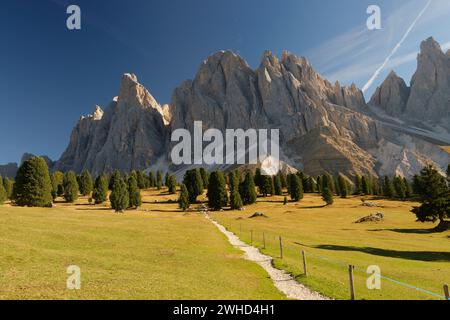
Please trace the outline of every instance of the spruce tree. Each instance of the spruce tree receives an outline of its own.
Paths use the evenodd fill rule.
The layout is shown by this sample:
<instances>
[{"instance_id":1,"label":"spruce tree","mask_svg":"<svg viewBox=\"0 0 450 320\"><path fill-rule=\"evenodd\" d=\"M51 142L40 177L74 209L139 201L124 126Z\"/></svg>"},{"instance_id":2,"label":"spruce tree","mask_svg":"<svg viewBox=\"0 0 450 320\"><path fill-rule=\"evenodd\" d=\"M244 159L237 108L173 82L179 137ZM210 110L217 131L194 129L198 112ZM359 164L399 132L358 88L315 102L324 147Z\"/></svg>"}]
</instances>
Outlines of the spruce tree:
<instances>
[{"instance_id":1,"label":"spruce tree","mask_svg":"<svg viewBox=\"0 0 450 320\"><path fill-rule=\"evenodd\" d=\"M81 175L79 181L79 190L81 195L86 196L90 195L92 193L93 189L93 183L91 174L86 170L84 170Z\"/></svg>"},{"instance_id":2,"label":"spruce tree","mask_svg":"<svg viewBox=\"0 0 450 320\"><path fill-rule=\"evenodd\" d=\"M8 199L12 200L13 188L13 184L14 184L12 180L7 177L6 176L3 180L3 186L4 186L7 198Z\"/></svg>"},{"instance_id":3,"label":"spruce tree","mask_svg":"<svg viewBox=\"0 0 450 320\"><path fill-rule=\"evenodd\" d=\"M52 187L52 195L54 200L58 197L59 197L63 196L64 192L63 191L63 187L64 174L60 171L55 171L50 175Z\"/></svg>"},{"instance_id":4,"label":"spruce tree","mask_svg":"<svg viewBox=\"0 0 450 320\"><path fill-rule=\"evenodd\" d=\"M209 207L216 211L220 210L228 204L228 197L225 178L221 171L216 171L212 173L209 178L208 193L207 195Z\"/></svg>"},{"instance_id":5,"label":"spruce tree","mask_svg":"<svg viewBox=\"0 0 450 320\"><path fill-rule=\"evenodd\" d=\"M243 206L243 202L241 197L239 191L240 178L238 174L238 171L232 171L234 172L230 172L229 176L230 196L230 206L232 210L240 210Z\"/></svg>"},{"instance_id":6,"label":"spruce tree","mask_svg":"<svg viewBox=\"0 0 450 320\"><path fill-rule=\"evenodd\" d=\"M412 208L412 211L420 222L425 222L429 221L433 222L440 221L440 223L436 230L443 231L450 228L450 222L446 219L450 218L450 191L445 179L433 166L429 165L423 169L418 177L418 195L422 206Z\"/></svg>"},{"instance_id":7,"label":"spruce tree","mask_svg":"<svg viewBox=\"0 0 450 320\"><path fill-rule=\"evenodd\" d=\"M137 177L137 182L138 188L142 190L146 189L147 186L146 179L145 175L143 171L138 171L137 174L136 179Z\"/></svg>"},{"instance_id":8,"label":"spruce tree","mask_svg":"<svg viewBox=\"0 0 450 320\"><path fill-rule=\"evenodd\" d=\"M163 177L162 172L158 170L156 176L156 186L157 190L160 190L162 188L163 182Z\"/></svg>"},{"instance_id":9,"label":"spruce tree","mask_svg":"<svg viewBox=\"0 0 450 320\"><path fill-rule=\"evenodd\" d=\"M260 179L261 181L260 189L260 193L265 197L266 197L269 195L273 194L273 189L272 180L271 176L265 175L261 175Z\"/></svg>"},{"instance_id":10,"label":"spruce tree","mask_svg":"<svg viewBox=\"0 0 450 320\"><path fill-rule=\"evenodd\" d=\"M322 199L325 201L327 205L332 205L334 201L333 197L333 193L326 187L322 190Z\"/></svg>"},{"instance_id":11,"label":"spruce tree","mask_svg":"<svg viewBox=\"0 0 450 320\"><path fill-rule=\"evenodd\" d=\"M169 194L176 194L177 185L177 181L174 175L170 174L169 173L167 184Z\"/></svg>"},{"instance_id":12,"label":"spruce tree","mask_svg":"<svg viewBox=\"0 0 450 320\"><path fill-rule=\"evenodd\" d=\"M3 180L3 179L0 175L0 205L4 203L7 199L7 193L4 187Z\"/></svg>"},{"instance_id":13,"label":"spruce tree","mask_svg":"<svg viewBox=\"0 0 450 320\"><path fill-rule=\"evenodd\" d=\"M361 178L361 190L363 195L367 195L366 196L371 194L370 187L370 182L368 178L369 177L363 176Z\"/></svg>"},{"instance_id":14,"label":"spruce tree","mask_svg":"<svg viewBox=\"0 0 450 320\"><path fill-rule=\"evenodd\" d=\"M202 194L204 189L203 182L199 169L191 169L193 170L188 170L185 174L183 181L189 193L189 203L193 203L197 202L197 197L201 195Z\"/></svg>"},{"instance_id":15,"label":"spruce tree","mask_svg":"<svg viewBox=\"0 0 450 320\"><path fill-rule=\"evenodd\" d=\"M239 192L243 203L245 205L250 205L256 203L257 199L257 197L253 175L250 171L248 171L245 176L245 177L244 181L240 184L239 188Z\"/></svg>"},{"instance_id":16,"label":"spruce tree","mask_svg":"<svg viewBox=\"0 0 450 320\"><path fill-rule=\"evenodd\" d=\"M405 187L405 197L408 199L412 197L412 190L411 186L409 182L406 178L403 178L403 183Z\"/></svg>"},{"instance_id":17,"label":"spruce tree","mask_svg":"<svg viewBox=\"0 0 450 320\"><path fill-rule=\"evenodd\" d=\"M290 177L290 195L292 200L296 202L301 201L299 200L303 199L303 188L300 178L297 174L292 174Z\"/></svg>"},{"instance_id":18,"label":"spruce tree","mask_svg":"<svg viewBox=\"0 0 450 320\"><path fill-rule=\"evenodd\" d=\"M181 210L186 211L189 207L190 206L189 199L189 193L187 189L186 185L182 184L178 201L179 207Z\"/></svg>"},{"instance_id":19,"label":"spruce tree","mask_svg":"<svg viewBox=\"0 0 450 320\"><path fill-rule=\"evenodd\" d=\"M76 174L72 171L70 171L65 174L63 182L64 192L64 198L66 202L71 203L75 202L78 198L79 194L79 188Z\"/></svg>"},{"instance_id":20,"label":"spruce tree","mask_svg":"<svg viewBox=\"0 0 450 320\"><path fill-rule=\"evenodd\" d=\"M280 171L278 175L279 176L282 188L287 188L287 186L286 175L284 173Z\"/></svg>"},{"instance_id":21,"label":"spruce tree","mask_svg":"<svg viewBox=\"0 0 450 320\"><path fill-rule=\"evenodd\" d=\"M203 168L198 169L200 170L200 174L202 179L203 186L205 187L209 185L209 175L207 171Z\"/></svg>"},{"instance_id":22,"label":"spruce tree","mask_svg":"<svg viewBox=\"0 0 450 320\"><path fill-rule=\"evenodd\" d=\"M52 189L50 177L47 164L43 158L39 157L34 157L25 161L24 161L18 170L13 190L13 196L15 203L19 206L42 207L46 207L51 206L53 197L51 193Z\"/></svg>"},{"instance_id":23,"label":"spruce tree","mask_svg":"<svg viewBox=\"0 0 450 320\"><path fill-rule=\"evenodd\" d=\"M338 176L338 181L337 181L339 188L341 198L347 198L348 194L348 187L346 179L341 175Z\"/></svg>"},{"instance_id":24,"label":"spruce tree","mask_svg":"<svg viewBox=\"0 0 450 320\"><path fill-rule=\"evenodd\" d=\"M354 195L361 195L363 193L362 186L362 180L361 176L357 175L355 176L354 185Z\"/></svg>"},{"instance_id":25,"label":"spruce tree","mask_svg":"<svg viewBox=\"0 0 450 320\"><path fill-rule=\"evenodd\" d=\"M334 185L334 180L332 176L328 173L327 173L322 176L322 186L321 190L328 188L330 192L334 193L335 188Z\"/></svg>"},{"instance_id":26,"label":"spruce tree","mask_svg":"<svg viewBox=\"0 0 450 320\"><path fill-rule=\"evenodd\" d=\"M239 180L238 171L232 171L228 174L228 178L229 188L230 192L235 189L238 190L240 182Z\"/></svg>"},{"instance_id":27,"label":"spruce tree","mask_svg":"<svg viewBox=\"0 0 450 320\"><path fill-rule=\"evenodd\" d=\"M142 205L142 200L141 196L140 191L136 177L137 175L132 174L128 179L128 195L129 199L128 204L128 208L134 208L136 209Z\"/></svg>"},{"instance_id":28,"label":"spruce tree","mask_svg":"<svg viewBox=\"0 0 450 320\"><path fill-rule=\"evenodd\" d=\"M322 178L323 177L319 176L318 175L316 183L317 188L316 192L317 191L320 195L322 191L323 182L322 184Z\"/></svg>"},{"instance_id":29,"label":"spruce tree","mask_svg":"<svg viewBox=\"0 0 450 320\"><path fill-rule=\"evenodd\" d=\"M274 193L275 195L279 196L283 195L282 184L281 185L281 180L279 175L277 175L273 177Z\"/></svg>"},{"instance_id":30,"label":"spruce tree","mask_svg":"<svg viewBox=\"0 0 450 320\"><path fill-rule=\"evenodd\" d=\"M111 205L111 206L115 211L116 212L122 212L129 207L129 194L127 189L127 185L122 178L122 177L116 175L115 177L114 175L114 179L112 182L112 189L111 193L109 197Z\"/></svg>"},{"instance_id":31,"label":"spruce tree","mask_svg":"<svg viewBox=\"0 0 450 320\"><path fill-rule=\"evenodd\" d=\"M112 175L110 175L108 186L109 190L112 190L113 185L115 181L117 181L120 177L121 179L121 173L117 170L115 170Z\"/></svg>"},{"instance_id":32,"label":"spruce tree","mask_svg":"<svg viewBox=\"0 0 450 320\"><path fill-rule=\"evenodd\" d=\"M257 186L260 193L261 193L262 186L263 184L263 178L260 167L259 169L258 167L255 172L254 181L255 185Z\"/></svg>"},{"instance_id":33,"label":"spruce tree","mask_svg":"<svg viewBox=\"0 0 450 320\"><path fill-rule=\"evenodd\" d=\"M449 163L446 171L446 174L447 182L450 188L450 165Z\"/></svg>"},{"instance_id":34,"label":"spruce tree","mask_svg":"<svg viewBox=\"0 0 450 320\"><path fill-rule=\"evenodd\" d=\"M390 199L394 197L394 188L391 181L388 176L386 176L384 177L383 190L383 194L386 198Z\"/></svg>"},{"instance_id":35,"label":"spruce tree","mask_svg":"<svg viewBox=\"0 0 450 320\"><path fill-rule=\"evenodd\" d=\"M92 197L95 201L95 204L100 204L104 203L107 199L108 187L108 183L106 178L104 174L101 174L96 178L93 192Z\"/></svg>"},{"instance_id":36,"label":"spruce tree","mask_svg":"<svg viewBox=\"0 0 450 320\"><path fill-rule=\"evenodd\" d=\"M406 188L404 184L403 179L400 177L396 176L395 178L394 176L393 184L396 196L400 199L403 200L406 198Z\"/></svg>"},{"instance_id":37,"label":"spruce tree","mask_svg":"<svg viewBox=\"0 0 450 320\"><path fill-rule=\"evenodd\" d=\"M156 187L156 182L155 175L153 171L150 171L149 174L148 179L149 183L149 187L152 188Z\"/></svg>"}]
</instances>

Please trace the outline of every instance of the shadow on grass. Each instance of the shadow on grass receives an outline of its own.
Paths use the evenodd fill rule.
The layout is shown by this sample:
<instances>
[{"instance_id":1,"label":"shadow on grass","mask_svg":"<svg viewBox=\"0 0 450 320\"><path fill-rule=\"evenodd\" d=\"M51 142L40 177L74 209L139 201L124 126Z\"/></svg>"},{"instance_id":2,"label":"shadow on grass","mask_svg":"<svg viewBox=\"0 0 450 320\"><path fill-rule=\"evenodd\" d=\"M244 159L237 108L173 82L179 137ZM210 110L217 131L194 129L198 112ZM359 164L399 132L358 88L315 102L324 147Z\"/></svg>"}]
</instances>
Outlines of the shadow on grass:
<instances>
[{"instance_id":1,"label":"shadow on grass","mask_svg":"<svg viewBox=\"0 0 450 320\"><path fill-rule=\"evenodd\" d=\"M319 245L317 246L313 246L313 248L325 250L338 251L347 251L360 252L379 256L395 258L410 260L425 261L430 262L450 262L450 252L424 251L401 251L368 247L341 246L337 245Z\"/></svg>"},{"instance_id":2,"label":"shadow on grass","mask_svg":"<svg viewBox=\"0 0 450 320\"><path fill-rule=\"evenodd\" d=\"M443 233L438 231L437 232L434 228L432 229L371 229L366 231L373 232L378 232L387 231L399 233L408 234L424 234Z\"/></svg>"}]
</instances>

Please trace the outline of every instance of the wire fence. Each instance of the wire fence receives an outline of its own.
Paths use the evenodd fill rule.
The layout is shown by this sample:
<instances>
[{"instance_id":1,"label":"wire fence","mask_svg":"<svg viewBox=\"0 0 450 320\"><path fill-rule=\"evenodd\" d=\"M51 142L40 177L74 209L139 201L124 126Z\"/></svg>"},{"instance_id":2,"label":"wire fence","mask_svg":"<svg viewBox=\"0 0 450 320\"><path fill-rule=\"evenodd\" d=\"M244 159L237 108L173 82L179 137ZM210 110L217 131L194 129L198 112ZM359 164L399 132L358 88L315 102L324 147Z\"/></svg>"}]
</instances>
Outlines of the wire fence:
<instances>
[{"instance_id":1,"label":"wire fence","mask_svg":"<svg viewBox=\"0 0 450 320\"><path fill-rule=\"evenodd\" d=\"M438 289L425 289L394 277L384 275L381 271L378 275L381 286L377 288L369 288L368 281L376 281L372 272L368 272L367 266L363 267L362 262L355 258L356 264L349 260L340 258L332 257L317 253L319 249L306 245L295 239L278 235L255 228L250 228L241 221L229 219L220 219L214 218L227 229L235 234L244 242L258 248L265 254L273 257L275 266L290 273L300 282L320 292L333 298L342 299L352 298L370 300L385 300L396 299L407 300L430 299L450 300L448 293L448 286L443 283L441 288L443 294L437 293Z\"/></svg>"}]
</instances>

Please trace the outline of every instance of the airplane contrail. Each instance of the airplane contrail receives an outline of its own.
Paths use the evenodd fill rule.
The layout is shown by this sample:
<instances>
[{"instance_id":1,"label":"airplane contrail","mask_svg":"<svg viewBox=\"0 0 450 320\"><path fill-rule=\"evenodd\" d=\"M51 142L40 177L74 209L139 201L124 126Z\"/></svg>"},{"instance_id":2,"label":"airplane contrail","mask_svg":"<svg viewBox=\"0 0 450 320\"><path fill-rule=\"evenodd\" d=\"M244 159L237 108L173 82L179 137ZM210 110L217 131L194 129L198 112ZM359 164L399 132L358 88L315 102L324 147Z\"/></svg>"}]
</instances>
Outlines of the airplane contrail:
<instances>
[{"instance_id":1,"label":"airplane contrail","mask_svg":"<svg viewBox=\"0 0 450 320\"><path fill-rule=\"evenodd\" d=\"M407 30L401 39L393 49L389 55L387 57L379 68L378 68L370 79L364 86L362 90L364 94L369 88L370 88L373 83L378 77L382 71L386 66L398 50L409 35L412 30L431 4L433 0L429 0L425 6Z\"/></svg>"}]
</instances>

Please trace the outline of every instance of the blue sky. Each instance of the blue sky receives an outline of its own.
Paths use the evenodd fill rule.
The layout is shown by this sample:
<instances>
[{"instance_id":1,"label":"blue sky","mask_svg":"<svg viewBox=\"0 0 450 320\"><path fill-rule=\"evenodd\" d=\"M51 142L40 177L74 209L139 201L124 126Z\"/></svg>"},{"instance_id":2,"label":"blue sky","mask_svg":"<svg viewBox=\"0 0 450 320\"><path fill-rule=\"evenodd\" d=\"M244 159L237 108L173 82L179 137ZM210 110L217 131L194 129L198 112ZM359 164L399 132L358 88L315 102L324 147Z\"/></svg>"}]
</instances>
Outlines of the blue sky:
<instances>
[{"instance_id":1,"label":"blue sky","mask_svg":"<svg viewBox=\"0 0 450 320\"><path fill-rule=\"evenodd\" d=\"M2 0L0 6L0 33L1 37L0 76L1 115L0 136L0 163L19 161L24 152L49 155L53 159L58 159L68 143L71 130L80 116L91 112L95 103L104 106L117 94L121 74L128 72L134 72L160 103L168 103L174 88L186 79L192 78L201 62L209 55L221 49L231 49L245 58L252 67L257 67L263 51L267 49L279 55L285 50L307 57L318 71L332 81L339 80L345 84L355 83L362 88L387 57L426 5L431 2L401 46L365 94L369 96L390 70L395 69L408 83L416 67L415 58L421 41L433 35L445 49L450 49L450 0L320 0L168 0L162 1L130 0L126 1L112 0ZM66 27L66 7L71 4L79 4L82 14L82 31L69 31ZM369 31L366 27L366 9L371 3L381 6L382 30Z\"/></svg>"}]
</instances>

